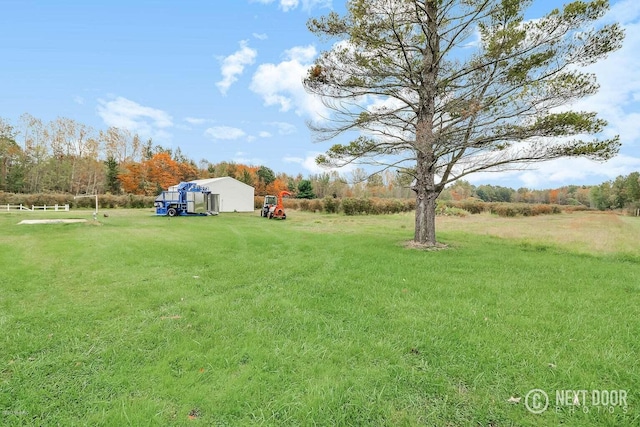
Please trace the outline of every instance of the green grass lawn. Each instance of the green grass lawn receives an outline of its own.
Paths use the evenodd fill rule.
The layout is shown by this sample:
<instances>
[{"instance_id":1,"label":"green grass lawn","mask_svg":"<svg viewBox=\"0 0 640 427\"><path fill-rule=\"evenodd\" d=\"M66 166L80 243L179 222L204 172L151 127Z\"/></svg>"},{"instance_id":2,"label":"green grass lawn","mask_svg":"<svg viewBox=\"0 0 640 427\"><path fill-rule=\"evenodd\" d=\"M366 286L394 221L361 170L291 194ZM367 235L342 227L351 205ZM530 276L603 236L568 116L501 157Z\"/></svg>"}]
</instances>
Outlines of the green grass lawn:
<instances>
[{"instance_id":1,"label":"green grass lawn","mask_svg":"<svg viewBox=\"0 0 640 427\"><path fill-rule=\"evenodd\" d=\"M91 218L89 211L48 214L0 213L0 425L123 426L164 425L240 426L244 425L537 426L640 425L640 249L633 245L602 252L551 239L535 239L531 219L507 219L509 228L523 227L523 237L504 237L473 228L474 221L490 221L485 217L441 220L439 237L450 249L429 252L403 248L413 233L413 215L358 217L290 212L286 221L266 220L255 214L222 214L216 217L167 218L154 216L150 210L112 210L96 224L16 225L21 219L47 216ZM592 405L592 390L624 390L627 406ZM538 415L526 410L525 397L534 388L549 394L549 409ZM588 390L586 405L556 405L556 390ZM584 214L537 220L543 236L556 226L565 240L570 227L562 228L559 219L592 218ZM634 219L623 219L629 223L618 232L640 234ZM589 221L574 233L589 233Z\"/></svg>"}]
</instances>

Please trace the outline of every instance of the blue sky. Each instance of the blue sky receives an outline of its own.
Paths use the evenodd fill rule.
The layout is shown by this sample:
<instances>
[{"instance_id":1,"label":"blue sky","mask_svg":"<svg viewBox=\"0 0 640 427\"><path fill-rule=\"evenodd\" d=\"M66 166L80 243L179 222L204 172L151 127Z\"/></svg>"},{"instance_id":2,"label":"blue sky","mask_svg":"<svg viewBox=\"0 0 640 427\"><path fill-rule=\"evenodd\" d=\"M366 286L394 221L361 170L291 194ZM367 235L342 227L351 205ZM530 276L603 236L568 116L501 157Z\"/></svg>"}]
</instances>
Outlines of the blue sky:
<instances>
[{"instance_id":1,"label":"blue sky","mask_svg":"<svg viewBox=\"0 0 640 427\"><path fill-rule=\"evenodd\" d=\"M323 110L319 101L306 94L300 83L308 67L324 46L306 28L307 19L333 11L344 13L344 1L330 0L108 0L2 0L0 18L0 117L16 125L24 112L46 121L65 116L99 130L114 126L126 128L167 148L179 148L192 160L231 161L267 166L278 172L307 175L321 171L312 160L332 143L315 143L305 123ZM581 159L567 159L535 165L535 169L468 176L468 180L477 185L487 183L513 187L552 188L568 184L596 184L640 169L640 54L640 3L635 0L616 0L606 20L621 21L627 32L624 48L592 67L602 87L599 94L581 102L578 108L596 111L610 123L607 134L620 134L623 145L620 155L605 164ZM531 17L559 3L537 0Z\"/></svg>"}]
</instances>

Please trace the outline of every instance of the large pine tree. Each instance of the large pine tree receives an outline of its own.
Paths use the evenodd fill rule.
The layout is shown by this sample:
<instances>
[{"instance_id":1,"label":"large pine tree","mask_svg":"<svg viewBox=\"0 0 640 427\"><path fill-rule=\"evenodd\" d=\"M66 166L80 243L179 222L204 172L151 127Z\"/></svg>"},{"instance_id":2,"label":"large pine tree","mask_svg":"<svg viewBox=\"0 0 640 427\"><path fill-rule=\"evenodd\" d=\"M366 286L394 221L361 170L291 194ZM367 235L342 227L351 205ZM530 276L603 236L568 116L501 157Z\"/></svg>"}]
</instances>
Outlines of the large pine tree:
<instances>
[{"instance_id":1,"label":"large pine tree","mask_svg":"<svg viewBox=\"0 0 640 427\"><path fill-rule=\"evenodd\" d=\"M414 242L427 245L436 245L435 220L436 199L447 184L473 172L493 170L564 157L583 156L604 161L619 152L619 138L601 139L597 137L607 124L592 112L570 110L570 103L597 92L598 87L594 75L581 71L580 67L594 63L620 47L624 36L618 24L605 25L598 22L610 7L606 0L575 1L538 19L525 20L524 14L532 2L524 0L349 0L346 17L334 13L308 22L309 29L320 37L336 40L332 48L319 56L304 82L306 90L321 97L333 112L331 120L310 125L322 140L357 130L360 136L350 143L335 145L317 159L320 164L340 165L349 162L371 162L385 166L400 166L413 175L417 201Z\"/></svg>"}]
</instances>

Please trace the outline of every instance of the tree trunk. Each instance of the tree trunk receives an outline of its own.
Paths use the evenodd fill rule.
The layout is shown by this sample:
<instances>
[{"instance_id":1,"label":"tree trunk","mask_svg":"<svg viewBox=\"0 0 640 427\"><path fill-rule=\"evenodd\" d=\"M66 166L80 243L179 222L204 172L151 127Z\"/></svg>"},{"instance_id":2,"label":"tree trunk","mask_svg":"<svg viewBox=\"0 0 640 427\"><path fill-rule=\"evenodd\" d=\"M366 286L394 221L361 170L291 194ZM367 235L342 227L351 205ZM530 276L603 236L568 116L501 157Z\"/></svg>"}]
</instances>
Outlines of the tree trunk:
<instances>
[{"instance_id":1,"label":"tree trunk","mask_svg":"<svg viewBox=\"0 0 640 427\"><path fill-rule=\"evenodd\" d=\"M417 194L416 199L415 232L414 241L417 243L429 246L435 246L437 242L436 237L435 219L436 215L436 203L437 193L433 192L422 191Z\"/></svg>"},{"instance_id":2,"label":"tree trunk","mask_svg":"<svg viewBox=\"0 0 640 427\"><path fill-rule=\"evenodd\" d=\"M436 199L442 188L435 185L435 169L437 161L434 151L434 134L435 100L437 96L437 78L440 55L437 16L438 2L424 0L424 6L428 19L425 28L427 37L423 52L423 61L420 79L422 83L418 90L420 107L417 113L415 134L416 160L416 168L415 185L412 189L416 192L416 212L414 241L418 244L429 246L436 246L435 215Z\"/></svg>"},{"instance_id":3,"label":"tree trunk","mask_svg":"<svg viewBox=\"0 0 640 427\"><path fill-rule=\"evenodd\" d=\"M436 200L441 190L435 183L435 175L432 169L433 165L430 156L426 156L419 154L416 169L416 178L412 187L416 194L416 206L415 223L414 242L420 244L430 246L436 246L436 236L435 220L436 214Z\"/></svg>"}]
</instances>

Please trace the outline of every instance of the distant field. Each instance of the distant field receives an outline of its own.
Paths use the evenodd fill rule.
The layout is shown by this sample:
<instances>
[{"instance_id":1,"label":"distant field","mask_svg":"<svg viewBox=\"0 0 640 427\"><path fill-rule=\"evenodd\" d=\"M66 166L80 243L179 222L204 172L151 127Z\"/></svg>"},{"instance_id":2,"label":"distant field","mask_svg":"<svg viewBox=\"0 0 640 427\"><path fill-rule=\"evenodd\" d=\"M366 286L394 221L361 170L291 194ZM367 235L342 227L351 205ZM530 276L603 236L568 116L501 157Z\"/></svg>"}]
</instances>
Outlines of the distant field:
<instances>
[{"instance_id":1,"label":"distant field","mask_svg":"<svg viewBox=\"0 0 640 427\"><path fill-rule=\"evenodd\" d=\"M582 253L602 254L625 253L640 255L640 218L625 216L610 212L575 212L556 215L543 215L530 217L510 218L503 218L488 214L473 215L466 218L453 218L449 217L439 218L439 230L448 231L459 231L482 235L488 235L511 239L516 239L540 243L546 243Z\"/></svg>"},{"instance_id":2,"label":"distant field","mask_svg":"<svg viewBox=\"0 0 640 427\"><path fill-rule=\"evenodd\" d=\"M524 218L501 218L485 215L438 219L439 238L449 249L431 252L406 249L402 245L413 235L413 214L351 217L290 211L286 221L266 220L255 214L222 214L216 217L170 218L154 216L151 210L110 210L94 224L89 210L63 213L0 213L0 425L192 425L215 426L257 425L524 426L602 426L640 425L640 218L585 212ZM33 225L16 225L21 219L86 218L88 223ZM535 413L543 391L549 398L548 409ZM619 401L603 403L604 394Z\"/></svg>"}]
</instances>

